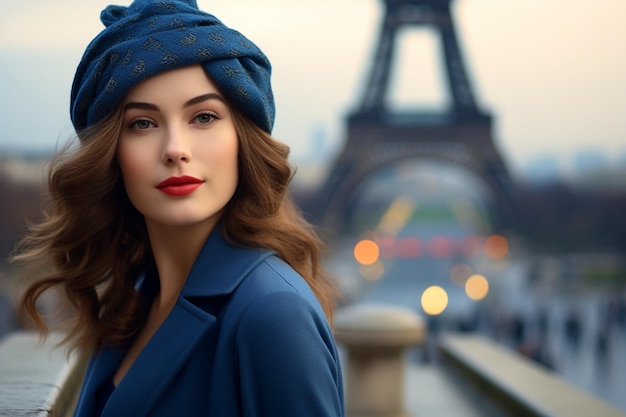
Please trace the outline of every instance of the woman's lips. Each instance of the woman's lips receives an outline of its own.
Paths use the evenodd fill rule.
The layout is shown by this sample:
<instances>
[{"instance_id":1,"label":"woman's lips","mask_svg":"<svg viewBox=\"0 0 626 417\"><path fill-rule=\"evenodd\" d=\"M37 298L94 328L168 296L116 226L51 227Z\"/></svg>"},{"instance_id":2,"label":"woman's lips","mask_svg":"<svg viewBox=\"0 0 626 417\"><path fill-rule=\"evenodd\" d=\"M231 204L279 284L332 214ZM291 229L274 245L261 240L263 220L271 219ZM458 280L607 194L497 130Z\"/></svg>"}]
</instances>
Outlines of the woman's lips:
<instances>
[{"instance_id":1,"label":"woman's lips","mask_svg":"<svg viewBox=\"0 0 626 417\"><path fill-rule=\"evenodd\" d=\"M204 181L200 179L194 177L188 176L181 176L179 177L170 177L166 179L157 185L156 188L168 195L175 196L184 196L190 194L194 191L201 186Z\"/></svg>"}]
</instances>

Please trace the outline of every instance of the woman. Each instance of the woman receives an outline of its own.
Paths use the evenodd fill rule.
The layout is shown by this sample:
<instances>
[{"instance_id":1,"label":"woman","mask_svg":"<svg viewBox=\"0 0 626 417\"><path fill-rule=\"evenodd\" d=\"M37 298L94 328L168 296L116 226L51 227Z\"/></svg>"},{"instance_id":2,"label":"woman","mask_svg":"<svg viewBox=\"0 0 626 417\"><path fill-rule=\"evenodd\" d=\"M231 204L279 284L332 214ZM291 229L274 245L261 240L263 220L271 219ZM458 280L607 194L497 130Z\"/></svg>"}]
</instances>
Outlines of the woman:
<instances>
[{"instance_id":1,"label":"woman","mask_svg":"<svg viewBox=\"0 0 626 417\"><path fill-rule=\"evenodd\" d=\"M45 333L45 324L35 304L48 289L59 289L75 317L67 339L73 347L91 355L74 416L340 416L344 414L341 369L330 326L335 289L320 265L320 242L293 207L286 192L292 174L287 160L288 148L270 137L274 114L269 61L253 43L209 14L199 11L194 1L159 1L137 0L128 7L108 6L100 17L106 27L90 44L78 66L71 93L71 115L80 145L63 151L52 164L48 183L50 200L44 221L30 230L16 259L46 273L30 284L23 296L20 310Z\"/></svg>"}]
</instances>

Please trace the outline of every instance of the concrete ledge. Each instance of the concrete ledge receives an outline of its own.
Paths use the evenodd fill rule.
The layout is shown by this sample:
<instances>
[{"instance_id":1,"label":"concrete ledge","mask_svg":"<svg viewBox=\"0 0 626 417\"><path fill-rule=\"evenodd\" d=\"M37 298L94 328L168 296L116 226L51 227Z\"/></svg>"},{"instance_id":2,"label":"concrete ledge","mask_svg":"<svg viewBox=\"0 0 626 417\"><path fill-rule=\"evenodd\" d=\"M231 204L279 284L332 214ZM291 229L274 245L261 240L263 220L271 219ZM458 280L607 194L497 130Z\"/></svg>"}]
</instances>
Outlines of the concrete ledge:
<instances>
[{"instance_id":1,"label":"concrete ledge","mask_svg":"<svg viewBox=\"0 0 626 417\"><path fill-rule=\"evenodd\" d=\"M62 336L54 333L49 335L45 343L41 343L37 334L29 332L13 332L0 341L0 416L23 417L48 416L63 417L72 415L77 394L82 380L85 362L74 356L68 356L66 350L56 347Z\"/></svg>"},{"instance_id":2,"label":"concrete ledge","mask_svg":"<svg viewBox=\"0 0 626 417\"><path fill-rule=\"evenodd\" d=\"M463 376L469 386L476 388L486 401L493 401L508 415L535 417L588 417L592 416L613 417L626 417L626 413L621 412L608 404L568 384L551 371L483 337L472 335L454 336L446 337L439 345L443 366Z\"/></svg>"}]
</instances>

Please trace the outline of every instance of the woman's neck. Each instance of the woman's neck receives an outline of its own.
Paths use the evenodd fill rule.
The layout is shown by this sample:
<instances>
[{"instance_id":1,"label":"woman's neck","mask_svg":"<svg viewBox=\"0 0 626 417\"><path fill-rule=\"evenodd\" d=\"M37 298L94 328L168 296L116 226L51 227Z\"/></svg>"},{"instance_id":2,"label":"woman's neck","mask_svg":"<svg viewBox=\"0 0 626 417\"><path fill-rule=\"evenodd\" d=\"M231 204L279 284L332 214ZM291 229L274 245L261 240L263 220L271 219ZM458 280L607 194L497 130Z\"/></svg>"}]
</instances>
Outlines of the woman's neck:
<instances>
[{"instance_id":1,"label":"woman's neck","mask_svg":"<svg viewBox=\"0 0 626 417\"><path fill-rule=\"evenodd\" d=\"M160 284L160 290L154 302L159 306L166 308L173 306L181 291L195 261L209 235L215 227L215 223L209 224L198 224L186 227L171 227L146 223L151 247L158 273Z\"/></svg>"}]
</instances>

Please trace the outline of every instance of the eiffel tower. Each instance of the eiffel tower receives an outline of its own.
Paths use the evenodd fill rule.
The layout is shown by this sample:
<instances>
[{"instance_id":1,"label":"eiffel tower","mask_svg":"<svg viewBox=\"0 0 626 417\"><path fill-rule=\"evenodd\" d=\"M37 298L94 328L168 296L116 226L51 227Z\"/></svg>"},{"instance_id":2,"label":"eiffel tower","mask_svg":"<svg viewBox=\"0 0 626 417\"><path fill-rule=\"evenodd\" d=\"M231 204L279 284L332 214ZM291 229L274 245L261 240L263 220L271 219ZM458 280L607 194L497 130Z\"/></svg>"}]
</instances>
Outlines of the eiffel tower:
<instances>
[{"instance_id":1,"label":"eiffel tower","mask_svg":"<svg viewBox=\"0 0 626 417\"><path fill-rule=\"evenodd\" d=\"M463 61L450 8L451 0L384 0L386 8L367 83L358 109L347 117L347 139L325 182L314 198L303 206L311 221L325 229L339 231L344 225L347 210L355 189L371 172L404 159L425 157L457 164L471 171L484 181L492 191L494 223L497 229L514 228L516 221L515 208L512 202L514 188L503 160L494 143L492 132L492 117L478 107ZM440 35L450 101L448 109L436 114L421 112L399 112L390 110L387 99L397 36L400 28L430 26Z\"/></svg>"}]
</instances>

